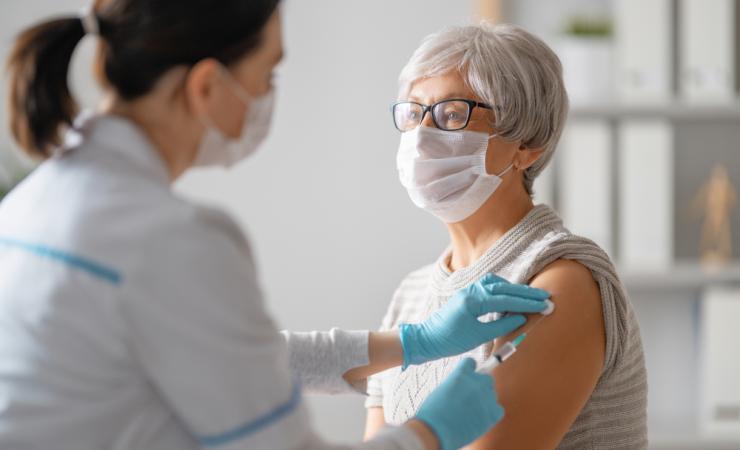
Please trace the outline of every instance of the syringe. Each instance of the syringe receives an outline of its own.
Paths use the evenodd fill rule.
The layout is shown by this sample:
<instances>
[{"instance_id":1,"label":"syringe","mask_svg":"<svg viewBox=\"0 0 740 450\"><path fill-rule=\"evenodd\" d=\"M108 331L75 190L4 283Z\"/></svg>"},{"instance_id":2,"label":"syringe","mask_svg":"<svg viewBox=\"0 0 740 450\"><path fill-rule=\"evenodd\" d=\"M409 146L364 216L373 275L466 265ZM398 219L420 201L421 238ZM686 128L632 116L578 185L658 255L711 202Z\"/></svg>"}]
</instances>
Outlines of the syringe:
<instances>
[{"instance_id":1,"label":"syringe","mask_svg":"<svg viewBox=\"0 0 740 450\"><path fill-rule=\"evenodd\" d=\"M527 333L523 333L512 341L507 342L500 348L493 353L491 357L482 363L477 370L478 373L491 373L493 369L502 363L514 354L518 345L523 341Z\"/></svg>"},{"instance_id":2,"label":"syringe","mask_svg":"<svg viewBox=\"0 0 740 450\"><path fill-rule=\"evenodd\" d=\"M493 353L490 358L485 361L478 367L477 372L480 373L491 373L493 369L509 358L515 353L517 348L527 335L525 331L512 341L507 342L500 348ZM529 329L530 332L537 326L542 319L554 312L555 306L551 300L545 300L547 307L544 311L540 313L541 315Z\"/></svg>"}]
</instances>

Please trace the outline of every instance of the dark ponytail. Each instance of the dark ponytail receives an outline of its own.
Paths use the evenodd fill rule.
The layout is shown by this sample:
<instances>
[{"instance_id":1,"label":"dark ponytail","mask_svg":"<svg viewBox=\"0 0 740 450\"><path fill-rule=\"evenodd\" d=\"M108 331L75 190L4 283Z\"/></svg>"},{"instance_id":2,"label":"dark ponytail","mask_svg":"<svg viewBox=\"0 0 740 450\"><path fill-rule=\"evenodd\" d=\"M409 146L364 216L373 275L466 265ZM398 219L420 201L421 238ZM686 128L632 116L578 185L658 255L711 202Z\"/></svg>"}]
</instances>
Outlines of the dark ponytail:
<instances>
[{"instance_id":1,"label":"dark ponytail","mask_svg":"<svg viewBox=\"0 0 740 450\"><path fill-rule=\"evenodd\" d=\"M70 61L75 48L85 34L81 21L77 18L62 18L41 23L21 33L17 39L7 64L10 77L9 99L10 126L14 137L21 147L34 156L47 157L53 147L60 144L60 128L71 123L77 112L77 105L71 95L67 80Z\"/></svg>"},{"instance_id":2,"label":"dark ponytail","mask_svg":"<svg viewBox=\"0 0 740 450\"><path fill-rule=\"evenodd\" d=\"M226 65L235 63L259 45L263 27L277 7L279 0L96 0L93 16L98 20L100 40L97 71L104 85L114 90L123 100L133 100L148 93L164 73L176 66L191 66L206 58L214 58ZM46 21L19 34L7 64L10 84L9 107L10 126L14 137L21 147L34 156L46 158L60 145L64 128L69 127L78 111L67 82L70 62L74 50L85 34L81 18L74 17Z\"/></svg>"}]
</instances>

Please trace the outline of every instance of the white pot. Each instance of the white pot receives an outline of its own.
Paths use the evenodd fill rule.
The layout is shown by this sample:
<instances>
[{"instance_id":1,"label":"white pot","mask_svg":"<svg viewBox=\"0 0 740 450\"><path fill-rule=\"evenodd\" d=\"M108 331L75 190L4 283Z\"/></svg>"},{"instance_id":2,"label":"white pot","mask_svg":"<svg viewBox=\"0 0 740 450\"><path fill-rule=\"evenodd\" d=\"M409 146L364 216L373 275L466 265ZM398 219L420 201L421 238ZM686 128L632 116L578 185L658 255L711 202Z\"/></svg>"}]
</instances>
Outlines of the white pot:
<instances>
[{"instance_id":1,"label":"white pot","mask_svg":"<svg viewBox=\"0 0 740 450\"><path fill-rule=\"evenodd\" d=\"M572 104L590 104L610 101L613 97L613 48L612 39L606 38L571 37L563 37L557 47L557 53L561 60L563 67L564 82Z\"/></svg>"}]
</instances>

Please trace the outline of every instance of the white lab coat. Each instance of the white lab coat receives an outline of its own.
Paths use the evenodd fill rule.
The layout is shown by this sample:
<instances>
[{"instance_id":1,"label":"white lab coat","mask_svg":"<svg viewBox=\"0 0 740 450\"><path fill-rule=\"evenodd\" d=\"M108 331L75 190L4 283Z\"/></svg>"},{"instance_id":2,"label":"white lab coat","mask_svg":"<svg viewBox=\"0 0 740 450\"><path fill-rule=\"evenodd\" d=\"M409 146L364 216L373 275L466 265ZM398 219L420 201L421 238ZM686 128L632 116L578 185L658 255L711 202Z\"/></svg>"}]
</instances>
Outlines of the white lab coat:
<instances>
[{"instance_id":1,"label":"white lab coat","mask_svg":"<svg viewBox=\"0 0 740 450\"><path fill-rule=\"evenodd\" d=\"M341 332L288 335L287 344L264 306L250 249L239 227L224 213L198 206L176 196L171 190L165 165L141 131L127 120L107 116L93 116L81 121L66 135L64 151L42 165L0 204L0 449L112 450L265 449L303 449L338 448L322 442L311 430L308 413L301 396L301 385L308 390L334 392L351 389L340 377L345 370L367 362L367 333ZM406 429L395 428L383 434L378 440L351 448L374 449L420 449L422 444Z\"/></svg>"}]
</instances>

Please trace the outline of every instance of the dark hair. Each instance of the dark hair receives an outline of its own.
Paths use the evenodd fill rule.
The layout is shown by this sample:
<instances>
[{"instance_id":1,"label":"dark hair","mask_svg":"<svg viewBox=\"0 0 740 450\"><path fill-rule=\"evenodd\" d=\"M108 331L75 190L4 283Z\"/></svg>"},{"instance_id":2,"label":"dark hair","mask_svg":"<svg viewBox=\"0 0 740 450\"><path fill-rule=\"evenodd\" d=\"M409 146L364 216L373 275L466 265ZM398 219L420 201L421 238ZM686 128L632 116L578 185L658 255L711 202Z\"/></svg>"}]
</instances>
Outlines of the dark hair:
<instances>
[{"instance_id":1,"label":"dark hair","mask_svg":"<svg viewBox=\"0 0 740 450\"><path fill-rule=\"evenodd\" d=\"M262 30L280 0L97 0L94 7L101 37L98 52L98 74L102 82L114 89L123 99L130 100L148 93L163 74L174 66L191 66L206 58L214 58L227 66L237 61L259 45ZM17 38L7 64L9 75L9 107L10 127L14 137L21 147L33 156L48 157L56 146L60 145L62 129L71 125L78 108L71 94L67 80L70 61L75 48L86 34L79 16L48 20L25 30Z\"/></svg>"}]
</instances>

